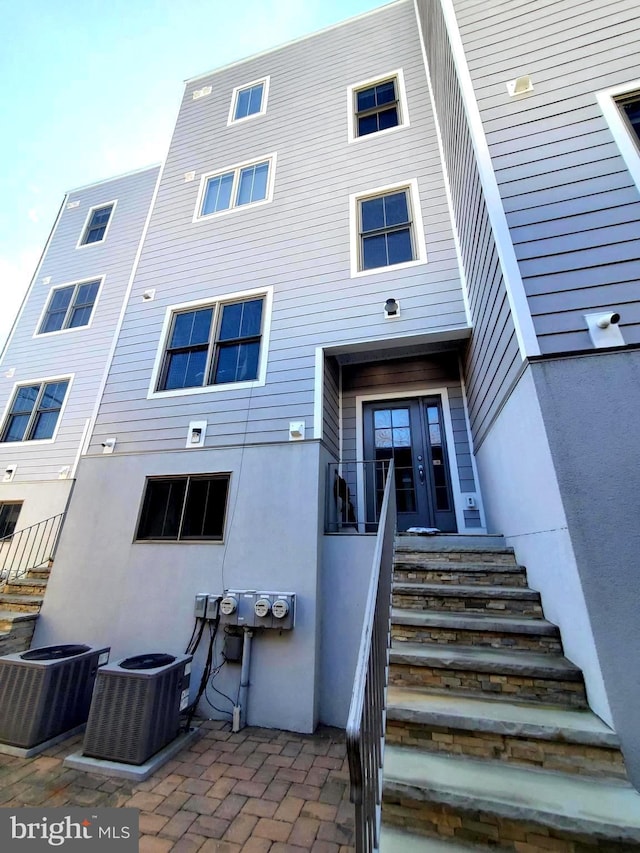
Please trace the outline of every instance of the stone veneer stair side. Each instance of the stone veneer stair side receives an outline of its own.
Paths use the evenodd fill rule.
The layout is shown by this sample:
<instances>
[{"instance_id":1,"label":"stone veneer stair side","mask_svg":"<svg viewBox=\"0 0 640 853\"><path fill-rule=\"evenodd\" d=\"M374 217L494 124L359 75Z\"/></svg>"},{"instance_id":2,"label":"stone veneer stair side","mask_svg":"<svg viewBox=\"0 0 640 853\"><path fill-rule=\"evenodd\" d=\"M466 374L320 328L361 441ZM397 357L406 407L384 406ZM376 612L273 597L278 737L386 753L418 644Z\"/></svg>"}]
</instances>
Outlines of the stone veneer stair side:
<instances>
[{"instance_id":1,"label":"stone veneer stair side","mask_svg":"<svg viewBox=\"0 0 640 853\"><path fill-rule=\"evenodd\" d=\"M2 585L0 589L0 655L22 652L30 648L50 573L49 567L28 570L24 578L16 579Z\"/></svg>"},{"instance_id":2,"label":"stone veneer stair side","mask_svg":"<svg viewBox=\"0 0 640 853\"><path fill-rule=\"evenodd\" d=\"M616 735L588 709L581 671L563 657L559 630L544 619L539 596L526 585L526 573L499 537L438 536L425 538L399 536L396 545L384 779L382 851L392 851L398 843L431 849L497 849L528 853L553 850L563 853L640 850L640 795L628 783ZM530 602L514 614L512 601Z\"/></svg>"}]
</instances>

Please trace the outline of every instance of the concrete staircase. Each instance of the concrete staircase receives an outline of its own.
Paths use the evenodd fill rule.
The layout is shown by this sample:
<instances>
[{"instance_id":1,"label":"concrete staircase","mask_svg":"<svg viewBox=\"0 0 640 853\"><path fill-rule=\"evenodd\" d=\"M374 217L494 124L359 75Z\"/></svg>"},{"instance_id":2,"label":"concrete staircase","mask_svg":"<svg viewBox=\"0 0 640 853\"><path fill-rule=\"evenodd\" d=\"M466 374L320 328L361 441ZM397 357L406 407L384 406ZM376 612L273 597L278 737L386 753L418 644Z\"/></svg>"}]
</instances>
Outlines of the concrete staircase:
<instances>
[{"instance_id":1,"label":"concrete staircase","mask_svg":"<svg viewBox=\"0 0 640 853\"><path fill-rule=\"evenodd\" d=\"M2 585L0 593L0 656L29 649L44 596L50 572L49 566L29 570L23 578L15 579Z\"/></svg>"},{"instance_id":2,"label":"concrete staircase","mask_svg":"<svg viewBox=\"0 0 640 853\"><path fill-rule=\"evenodd\" d=\"M384 779L382 852L497 848L525 853L556 851L567 853L640 851L640 795L628 782L616 734L588 709L582 672L563 656L559 629L544 619L539 594L527 587L526 575L501 537L459 536L414 537L402 535L396 543Z\"/></svg>"}]
</instances>

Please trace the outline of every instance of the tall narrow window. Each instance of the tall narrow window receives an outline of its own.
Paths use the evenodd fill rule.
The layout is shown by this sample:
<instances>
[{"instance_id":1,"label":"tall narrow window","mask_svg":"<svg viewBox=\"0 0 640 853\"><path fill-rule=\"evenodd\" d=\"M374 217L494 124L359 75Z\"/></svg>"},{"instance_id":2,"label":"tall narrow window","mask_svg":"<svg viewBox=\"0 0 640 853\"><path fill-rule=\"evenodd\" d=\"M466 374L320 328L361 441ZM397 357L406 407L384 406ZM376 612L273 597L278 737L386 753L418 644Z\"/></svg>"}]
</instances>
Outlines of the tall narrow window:
<instances>
[{"instance_id":1,"label":"tall narrow window","mask_svg":"<svg viewBox=\"0 0 640 853\"><path fill-rule=\"evenodd\" d=\"M45 314L37 334L45 334L57 331L85 326L89 323L101 281L97 280L54 289L51 294Z\"/></svg>"},{"instance_id":2,"label":"tall narrow window","mask_svg":"<svg viewBox=\"0 0 640 853\"><path fill-rule=\"evenodd\" d=\"M81 245L83 245L100 242L104 240L105 235L114 206L112 203L101 207L94 208L91 212L81 240Z\"/></svg>"},{"instance_id":3,"label":"tall narrow window","mask_svg":"<svg viewBox=\"0 0 640 853\"><path fill-rule=\"evenodd\" d=\"M21 386L17 388L8 414L3 425L0 442L15 442L51 439L54 433L70 380L66 379Z\"/></svg>"}]
</instances>

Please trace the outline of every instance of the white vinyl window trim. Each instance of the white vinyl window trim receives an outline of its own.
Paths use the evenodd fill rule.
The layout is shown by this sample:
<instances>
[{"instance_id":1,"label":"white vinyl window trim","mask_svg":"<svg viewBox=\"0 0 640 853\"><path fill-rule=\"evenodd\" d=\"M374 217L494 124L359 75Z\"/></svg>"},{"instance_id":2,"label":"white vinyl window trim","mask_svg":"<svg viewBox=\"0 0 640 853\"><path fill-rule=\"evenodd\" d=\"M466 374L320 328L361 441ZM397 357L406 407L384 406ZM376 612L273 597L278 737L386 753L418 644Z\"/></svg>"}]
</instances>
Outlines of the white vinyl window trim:
<instances>
[{"instance_id":1,"label":"white vinyl window trim","mask_svg":"<svg viewBox=\"0 0 640 853\"><path fill-rule=\"evenodd\" d=\"M232 92L231 100L227 122L227 126L241 124L250 120L257 118L266 114L270 83L270 76L266 76L249 82L234 88ZM261 101L260 110L243 117L235 118L236 111L238 102L238 98L241 92L251 89L260 85L263 87Z\"/></svg>"},{"instance_id":2,"label":"white vinyl window trim","mask_svg":"<svg viewBox=\"0 0 640 853\"><path fill-rule=\"evenodd\" d=\"M147 399L165 398L207 393L215 393L232 389L237 390L265 386L266 378L273 299L273 286L225 294L168 306L166 310L147 395ZM257 379L166 390L156 390L161 374L174 316L181 312L214 306L219 307L230 303L244 301L259 297L264 299L263 321L257 375Z\"/></svg>"},{"instance_id":3,"label":"white vinyl window trim","mask_svg":"<svg viewBox=\"0 0 640 853\"><path fill-rule=\"evenodd\" d=\"M87 329L91 327L102 291L105 275L102 275L65 283L51 288L32 337L37 338L47 337L76 332ZM88 324L80 326L62 328L58 330L47 332L41 332L39 331L47 314L53 298L54 292L60 290L70 287L78 287L83 284L87 284L95 281L99 282L98 290L93 304ZM73 306L73 299L67 312L71 313Z\"/></svg>"},{"instance_id":4,"label":"white vinyl window trim","mask_svg":"<svg viewBox=\"0 0 640 853\"><path fill-rule=\"evenodd\" d=\"M266 204L271 202L273 198L276 168L277 152L269 154L203 174L200 181L195 209L192 221L197 222L208 221L213 218L227 215ZM237 197L238 187L242 170L268 162L268 173L265 198L239 205L235 201ZM231 193L232 204L224 209L205 214L201 212L205 201L209 181L231 173L234 175Z\"/></svg>"},{"instance_id":5,"label":"white vinyl window trim","mask_svg":"<svg viewBox=\"0 0 640 853\"><path fill-rule=\"evenodd\" d=\"M403 70L400 68L378 76L350 85L347 90L347 112L348 144L368 139L377 139L410 126L409 112ZM356 99L358 92L393 79L395 80L397 93L398 125L361 136L357 135L357 103Z\"/></svg>"},{"instance_id":6,"label":"white vinyl window trim","mask_svg":"<svg viewBox=\"0 0 640 853\"><path fill-rule=\"evenodd\" d=\"M91 246L102 245L106 240L113 221L117 203L117 199L102 202L91 207L88 212L77 242L76 249L83 249ZM105 230L105 232L101 240L87 243L83 242L86 233L92 216L95 211L107 207L111 207L110 215Z\"/></svg>"},{"instance_id":7,"label":"white vinyl window trim","mask_svg":"<svg viewBox=\"0 0 640 853\"><path fill-rule=\"evenodd\" d=\"M621 109L620 105L627 97L640 92L640 78L625 84L597 93L597 99L615 142L638 189L640 192L640 147L634 133Z\"/></svg>"},{"instance_id":8,"label":"white vinyl window trim","mask_svg":"<svg viewBox=\"0 0 640 853\"><path fill-rule=\"evenodd\" d=\"M6 448L14 448L26 446L43 446L55 442L65 411L70 395L75 374L70 373L61 375L47 376L38 378L21 380L15 383L9 396L0 420L0 435L3 433L18 389L24 387L64 381L68 382L65 396L60 409L52 437L47 439L32 439L10 442L5 442L0 445Z\"/></svg>"},{"instance_id":9,"label":"white vinyl window trim","mask_svg":"<svg viewBox=\"0 0 640 853\"><path fill-rule=\"evenodd\" d=\"M428 262L425 236L422 217L418 184L417 179L410 179L406 181L380 187L350 195L349 200L350 242L350 274L352 278L386 273L393 275L396 271ZM407 191L411 213L411 236L415 257L410 261L367 269L361 269L360 218L360 202L372 198L402 191Z\"/></svg>"}]
</instances>

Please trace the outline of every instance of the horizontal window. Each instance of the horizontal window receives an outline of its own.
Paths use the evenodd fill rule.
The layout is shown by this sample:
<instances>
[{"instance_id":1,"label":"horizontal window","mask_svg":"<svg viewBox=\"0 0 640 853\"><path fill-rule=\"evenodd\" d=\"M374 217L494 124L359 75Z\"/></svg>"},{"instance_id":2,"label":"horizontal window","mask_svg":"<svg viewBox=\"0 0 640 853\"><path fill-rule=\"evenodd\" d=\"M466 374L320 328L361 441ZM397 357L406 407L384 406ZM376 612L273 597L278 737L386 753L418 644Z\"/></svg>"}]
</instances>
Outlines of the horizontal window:
<instances>
[{"instance_id":1,"label":"horizontal window","mask_svg":"<svg viewBox=\"0 0 640 853\"><path fill-rule=\"evenodd\" d=\"M90 209L89 216L79 245L84 245L101 242L105 239L106 233L112 214L115 204L113 203Z\"/></svg>"},{"instance_id":2,"label":"horizontal window","mask_svg":"<svg viewBox=\"0 0 640 853\"><path fill-rule=\"evenodd\" d=\"M22 506L22 502L4 502L0 504L0 540L4 537L11 536L14 532Z\"/></svg>"},{"instance_id":3,"label":"horizontal window","mask_svg":"<svg viewBox=\"0 0 640 853\"><path fill-rule=\"evenodd\" d=\"M136 538L138 540L192 541L221 540L223 536L230 474L216 474L165 478L151 478L147 480Z\"/></svg>"},{"instance_id":4,"label":"horizontal window","mask_svg":"<svg viewBox=\"0 0 640 853\"><path fill-rule=\"evenodd\" d=\"M43 334L85 326L89 323L101 281L97 280L58 288L52 290L45 314L37 334Z\"/></svg>"},{"instance_id":5,"label":"horizontal window","mask_svg":"<svg viewBox=\"0 0 640 853\"><path fill-rule=\"evenodd\" d=\"M17 387L8 413L2 427L0 442L16 442L51 439L54 433L69 384L69 379L46 381Z\"/></svg>"},{"instance_id":6,"label":"horizontal window","mask_svg":"<svg viewBox=\"0 0 640 853\"><path fill-rule=\"evenodd\" d=\"M255 116L261 115L266 112L266 105L268 90L268 77L234 89L228 121L229 124Z\"/></svg>"},{"instance_id":7,"label":"horizontal window","mask_svg":"<svg viewBox=\"0 0 640 853\"><path fill-rule=\"evenodd\" d=\"M178 311L173 315L157 390L161 391L254 380L258 377L264 308L264 296L241 301L217 303L186 311Z\"/></svg>"},{"instance_id":8,"label":"horizontal window","mask_svg":"<svg viewBox=\"0 0 640 853\"><path fill-rule=\"evenodd\" d=\"M196 219L271 200L273 181L274 158L270 157L260 161L240 165L221 172L204 176Z\"/></svg>"}]
</instances>

